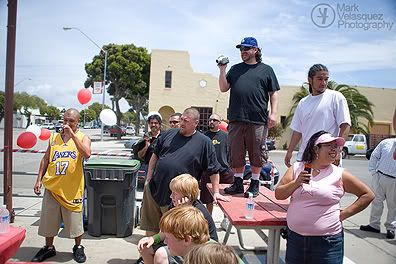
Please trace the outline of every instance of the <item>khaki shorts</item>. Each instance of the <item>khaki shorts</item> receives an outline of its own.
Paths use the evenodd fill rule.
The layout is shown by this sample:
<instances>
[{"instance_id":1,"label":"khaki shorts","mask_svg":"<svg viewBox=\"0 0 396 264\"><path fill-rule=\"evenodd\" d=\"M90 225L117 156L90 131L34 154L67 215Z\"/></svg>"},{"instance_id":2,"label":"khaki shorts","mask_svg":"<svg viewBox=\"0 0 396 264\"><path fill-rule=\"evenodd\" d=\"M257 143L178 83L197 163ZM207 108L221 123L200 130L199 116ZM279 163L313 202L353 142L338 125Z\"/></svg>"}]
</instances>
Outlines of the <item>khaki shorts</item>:
<instances>
[{"instance_id":1,"label":"khaki shorts","mask_svg":"<svg viewBox=\"0 0 396 264\"><path fill-rule=\"evenodd\" d=\"M228 142L230 154L230 164L231 168L237 168L244 167L245 163L246 151L248 152L249 159L251 166L258 167L262 167L266 161L268 157L266 145L265 141L267 134L267 127L263 125L259 125L245 122L231 122L228 127Z\"/></svg>"},{"instance_id":2,"label":"khaki shorts","mask_svg":"<svg viewBox=\"0 0 396 264\"><path fill-rule=\"evenodd\" d=\"M41 236L46 237L53 237L57 235L59 231L62 220L64 224L64 229L62 233L69 238L73 238L81 236L84 233L82 221L83 221L83 212L75 212L68 210L64 207L59 204L53 197L50 191L46 190L43 197L39 228L37 233Z\"/></svg>"},{"instance_id":3,"label":"khaki shorts","mask_svg":"<svg viewBox=\"0 0 396 264\"><path fill-rule=\"evenodd\" d=\"M169 210L169 206L166 206L160 207L154 199L151 194L150 188L148 183L146 183L144 187L141 212L141 218L140 229L157 233L160 231L159 224L161 218L164 213Z\"/></svg>"}]
</instances>

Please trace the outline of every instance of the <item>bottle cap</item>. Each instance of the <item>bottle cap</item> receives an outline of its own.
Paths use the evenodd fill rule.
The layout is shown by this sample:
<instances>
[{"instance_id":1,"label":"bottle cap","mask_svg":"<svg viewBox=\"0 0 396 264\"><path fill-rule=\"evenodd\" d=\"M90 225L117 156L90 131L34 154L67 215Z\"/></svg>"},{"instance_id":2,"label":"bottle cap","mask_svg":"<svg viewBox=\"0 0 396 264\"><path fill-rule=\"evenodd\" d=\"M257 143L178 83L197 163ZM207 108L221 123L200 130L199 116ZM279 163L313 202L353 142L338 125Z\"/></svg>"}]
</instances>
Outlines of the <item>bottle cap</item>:
<instances>
[{"instance_id":1,"label":"bottle cap","mask_svg":"<svg viewBox=\"0 0 396 264\"><path fill-rule=\"evenodd\" d=\"M248 191L249 195L249 198L253 198L253 193L249 192Z\"/></svg>"}]
</instances>

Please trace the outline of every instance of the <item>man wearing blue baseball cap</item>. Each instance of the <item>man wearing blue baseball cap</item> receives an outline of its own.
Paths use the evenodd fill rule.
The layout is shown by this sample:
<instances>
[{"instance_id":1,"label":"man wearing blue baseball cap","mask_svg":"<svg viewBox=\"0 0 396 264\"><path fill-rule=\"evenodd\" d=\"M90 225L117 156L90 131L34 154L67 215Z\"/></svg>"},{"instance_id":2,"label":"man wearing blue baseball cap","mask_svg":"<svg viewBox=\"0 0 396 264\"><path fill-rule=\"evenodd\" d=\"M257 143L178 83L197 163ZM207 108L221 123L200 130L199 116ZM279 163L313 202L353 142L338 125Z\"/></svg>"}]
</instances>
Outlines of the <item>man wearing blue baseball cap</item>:
<instances>
[{"instance_id":1,"label":"man wearing blue baseball cap","mask_svg":"<svg viewBox=\"0 0 396 264\"><path fill-rule=\"evenodd\" d=\"M258 46L257 40L253 37L246 37L236 46L240 51L242 62L234 65L230 69L226 75L226 70L227 64L217 64L220 70L219 79L220 92L226 92L230 89L229 109L228 118L230 122L228 128L229 136L230 164L234 172L234 183L225 189L226 194L236 194L244 192L243 183L243 177L246 151L248 152L252 173L252 179L249 187L245 193L246 198L251 192L255 198L259 192L259 178L261 169L267 158L265 139L269 128L275 126L277 121L278 95L277 91L280 89L277 79L273 70L269 65L262 63L261 50ZM270 103L270 113L268 113L268 100Z\"/></svg>"}]
</instances>

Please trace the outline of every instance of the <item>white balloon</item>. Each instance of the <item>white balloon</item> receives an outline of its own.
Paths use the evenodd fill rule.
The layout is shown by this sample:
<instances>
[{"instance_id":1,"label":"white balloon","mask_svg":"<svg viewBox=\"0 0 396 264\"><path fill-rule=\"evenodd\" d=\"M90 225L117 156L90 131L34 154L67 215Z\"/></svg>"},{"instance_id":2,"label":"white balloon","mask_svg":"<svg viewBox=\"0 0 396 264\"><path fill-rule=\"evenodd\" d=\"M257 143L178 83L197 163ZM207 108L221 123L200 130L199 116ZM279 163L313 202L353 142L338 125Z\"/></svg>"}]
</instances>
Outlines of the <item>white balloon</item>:
<instances>
[{"instance_id":1,"label":"white balloon","mask_svg":"<svg viewBox=\"0 0 396 264\"><path fill-rule=\"evenodd\" d=\"M124 97L122 98L118 101L119 105L119 106L121 113L126 113L131 107L125 98Z\"/></svg>"},{"instance_id":2,"label":"white balloon","mask_svg":"<svg viewBox=\"0 0 396 264\"><path fill-rule=\"evenodd\" d=\"M100 120L106 125L107 125L111 126L116 124L117 120L116 114L110 109L105 109L100 112Z\"/></svg>"},{"instance_id":3,"label":"white balloon","mask_svg":"<svg viewBox=\"0 0 396 264\"><path fill-rule=\"evenodd\" d=\"M33 124L29 126L28 127L26 130L27 132L31 132L36 135L37 139L41 134L41 127L40 127L37 125Z\"/></svg>"}]
</instances>

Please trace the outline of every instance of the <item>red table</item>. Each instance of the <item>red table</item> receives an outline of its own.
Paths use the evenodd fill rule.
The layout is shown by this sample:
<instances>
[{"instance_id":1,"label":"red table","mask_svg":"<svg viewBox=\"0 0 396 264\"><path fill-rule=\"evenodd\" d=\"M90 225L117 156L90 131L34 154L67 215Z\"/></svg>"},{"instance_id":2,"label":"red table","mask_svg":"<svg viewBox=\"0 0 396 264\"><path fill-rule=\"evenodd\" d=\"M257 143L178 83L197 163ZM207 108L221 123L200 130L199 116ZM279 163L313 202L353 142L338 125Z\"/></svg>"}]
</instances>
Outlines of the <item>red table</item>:
<instances>
[{"instance_id":1,"label":"red table","mask_svg":"<svg viewBox=\"0 0 396 264\"><path fill-rule=\"evenodd\" d=\"M0 262L1 264L6 262L9 258L13 257L19 248L23 241L25 237L26 231L23 227L18 227L10 226L9 231L8 233L4 234L0 234Z\"/></svg>"}]
</instances>

